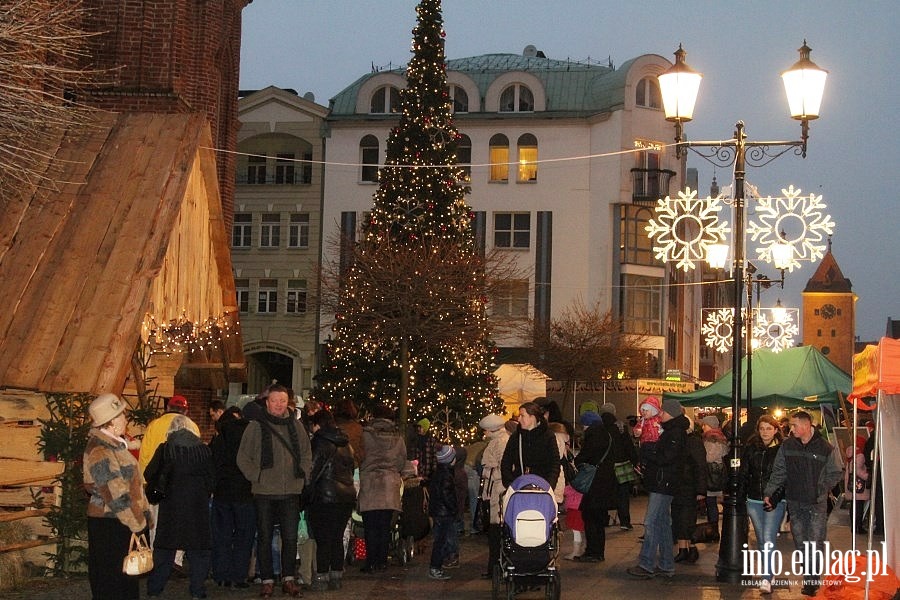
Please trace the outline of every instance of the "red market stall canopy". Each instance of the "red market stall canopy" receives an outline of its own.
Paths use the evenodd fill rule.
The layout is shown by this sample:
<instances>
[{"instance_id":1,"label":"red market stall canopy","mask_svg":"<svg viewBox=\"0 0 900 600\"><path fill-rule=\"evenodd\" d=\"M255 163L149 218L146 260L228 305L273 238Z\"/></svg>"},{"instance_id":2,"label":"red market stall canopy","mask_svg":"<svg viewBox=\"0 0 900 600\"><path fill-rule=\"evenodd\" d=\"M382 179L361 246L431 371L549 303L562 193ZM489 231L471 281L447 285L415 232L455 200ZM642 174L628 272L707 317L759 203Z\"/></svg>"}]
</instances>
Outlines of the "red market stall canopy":
<instances>
[{"instance_id":1,"label":"red market stall canopy","mask_svg":"<svg viewBox=\"0 0 900 600\"><path fill-rule=\"evenodd\" d=\"M852 389L850 376L832 363L813 346L787 349L777 353L767 349L756 350L752 357L752 401L755 406L791 408L829 403L839 404L839 395L847 396ZM707 387L690 393L665 393L663 398L675 398L685 406L729 407L732 403L732 373L730 371ZM742 401L747 399L747 358L742 359Z\"/></svg>"}]
</instances>

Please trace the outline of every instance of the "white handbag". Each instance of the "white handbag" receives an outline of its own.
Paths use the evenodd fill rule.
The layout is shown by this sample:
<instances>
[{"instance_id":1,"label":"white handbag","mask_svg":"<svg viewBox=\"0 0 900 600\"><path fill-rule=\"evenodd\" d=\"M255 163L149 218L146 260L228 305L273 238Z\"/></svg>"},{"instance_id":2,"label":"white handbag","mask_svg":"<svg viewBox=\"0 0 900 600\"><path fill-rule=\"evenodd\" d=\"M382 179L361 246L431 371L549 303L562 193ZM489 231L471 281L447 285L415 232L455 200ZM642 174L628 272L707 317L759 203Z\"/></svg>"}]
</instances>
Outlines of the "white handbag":
<instances>
[{"instance_id":1,"label":"white handbag","mask_svg":"<svg viewBox=\"0 0 900 600\"><path fill-rule=\"evenodd\" d=\"M139 575L147 573L153 569L152 551L150 548L145 535L141 534L132 533L130 543L130 548L128 553L124 559L122 569L125 574L133 576Z\"/></svg>"}]
</instances>

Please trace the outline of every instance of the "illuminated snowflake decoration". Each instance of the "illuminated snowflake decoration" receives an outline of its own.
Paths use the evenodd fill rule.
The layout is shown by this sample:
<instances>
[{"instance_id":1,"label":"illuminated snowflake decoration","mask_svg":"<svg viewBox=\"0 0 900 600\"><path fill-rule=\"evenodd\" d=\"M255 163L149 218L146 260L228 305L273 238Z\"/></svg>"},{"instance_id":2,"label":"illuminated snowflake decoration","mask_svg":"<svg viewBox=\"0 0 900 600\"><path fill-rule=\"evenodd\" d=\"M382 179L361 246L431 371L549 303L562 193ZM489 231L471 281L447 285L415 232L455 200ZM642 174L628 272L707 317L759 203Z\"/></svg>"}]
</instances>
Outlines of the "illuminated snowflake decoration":
<instances>
[{"instance_id":1,"label":"illuminated snowflake decoration","mask_svg":"<svg viewBox=\"0 0 900 600\"><path fill-rule=\"evenodd\" d=\"M793 247L793 254L786 268L791 273L795 267L800 268L800 260L814 261L822 258L826 249L825 237L833 234L835 225L830 215L822 213L826 206L822 201L822 195L800 196L801 190L794 188L792 184L788 189L782 189L783 197L763 197L758 200L756 213L759 220L750 222L747 231L753 241L761 245L756 251L759 258L769 263L773 262L771 246L776 243L787 242ZM796 234L787 234L782 238L783 231L796 231Z\"/></svg>"},{"instance_id":2,"label":"illuminated snowflake decoration","mask_svg":"<svg viewBox=\"0 0 900 600\"><path fill-rule=\"evenodd\" d=\"M792 308L776 309L754 309L753 336L756 343L754 347L765 347L776 353L793 346L795 337L799 335L798 321L799 317L799 309Z\"/></svg>"},{"instance_id":3,"label":"illuminated snowflake decoration","mask_svg":"<svg viewBox=\"0 0 900 600\"><path fill-rule=\"evenodd\" d=\"M727 221L719 221L718 215L723 206L721 198L697 198L697 191L688 189L678 192L678 198L674 199L668 197L658 200L656 210L659 219L650 219L645 229L650 237L655 243L653 250L657 259L666 262L677 261L676 267L686 271L695 268L695 262L706 260L708 245L723 243L725 239L725 234L731 231Z\"/></svg>"},{"instance_id":4,"label":"illuminated snowflake decoration","mask_svg":"<svg viewBox=\"0 0 900 600\"><path fill-rule=\"evenodd\" d=\"M704 316L701 331L707 346L721 353L725 353L729 351L733 344L733 325L734 321L732 308L719 308L715 309L703 309Z\"/></svg>"}]
</instances>

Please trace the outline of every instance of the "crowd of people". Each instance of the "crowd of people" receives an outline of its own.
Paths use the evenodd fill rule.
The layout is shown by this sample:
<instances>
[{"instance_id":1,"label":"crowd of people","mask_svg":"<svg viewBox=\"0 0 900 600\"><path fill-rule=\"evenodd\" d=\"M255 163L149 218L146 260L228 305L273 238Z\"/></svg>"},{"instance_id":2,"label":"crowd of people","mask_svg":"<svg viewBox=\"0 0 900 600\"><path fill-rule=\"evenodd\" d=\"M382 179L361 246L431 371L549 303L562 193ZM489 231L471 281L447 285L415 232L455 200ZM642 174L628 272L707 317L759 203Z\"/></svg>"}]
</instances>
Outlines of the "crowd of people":
<instances>
[{"instance_id":1,"label":"crowd of people","mask_svg":"<svg viewBox=\"0 0 900 600\"><path fill-rule=\"evenodd\" d=\"M84 457L84 482L88 494L89 578L94 599L139 599L138 579L121 572L132 533L150 533L154 566L145 583L148 597L161 595L174 569L187 560L191 598L207 598L207 580L223 587L246 588L257 578L262 598L272 597L277 581L284 596L299 597L304 586L312 591L340 590L347 559L350 516L356 509L362 519L365 553L362 572L375 575L388 569L392 530L403 507L403 487L416 485L428 490L427 514L432 540L428 577L439 581L451 578L448 571L459 566L460 533L487 533L488 557L482 577L490 579L502 549L501 497L514 480L525 473L543 478L558 503L564 531L572 531L571 561L590 563L605 561L606 529L616 522L622 531L633 531L630 503L638 485L648 496L639 562L626 570L634 578L672 577L677 563L693 564L699 559L698 541L718 542L719 501L726 493L732 440L716 415L707 415L692 423L677 400L648 397L640 404L640 417L619 420L614 404L584 405L576 426L563 418L556 402L543 398L522 404L512 418L490 413L478 422L483 437L464 448L436 438L426 417L402 432L389 406L375 406L363 424L352 402L328 410L314 401L297 410L290 389L273 384L242 409L215 402L208 408L216 431L207 445L187 413L187 399L173 395L164 413L147 426L139 450L126 434L126 402L114 394L100 394L89 407L93 426ZM825 542L829 493L843 477L857 528L861 528L870 486L865 437L847 448L847 462L857 468L845 471L838 452L816 429L808 412L793 412L787 427L769 414L758 415L744 442L736 492L745 500L759 550L769 553L788 513L794 544ZM298 571L298 532L305 529L315 544L314 556L305 557L305 576ZM588 464L595 474L588 487L577 492L571 481ZM757 585L764 594L772 593L773 572L765 572ZM804 581L803 594L814 595L819 581L811 576ZM698 526L698 512L705 513L705 522Z\"/></svg>"}]
</instances>

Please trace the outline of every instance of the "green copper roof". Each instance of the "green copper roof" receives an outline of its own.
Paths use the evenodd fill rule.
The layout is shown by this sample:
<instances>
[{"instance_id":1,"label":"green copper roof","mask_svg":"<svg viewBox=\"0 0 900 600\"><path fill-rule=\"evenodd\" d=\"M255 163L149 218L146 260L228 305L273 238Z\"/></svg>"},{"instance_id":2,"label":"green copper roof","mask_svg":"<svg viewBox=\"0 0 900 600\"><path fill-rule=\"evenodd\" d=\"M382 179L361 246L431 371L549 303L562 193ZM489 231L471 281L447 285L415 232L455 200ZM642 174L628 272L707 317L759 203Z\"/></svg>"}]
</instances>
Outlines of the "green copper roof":
<instances>
[{"instance_id":1,"label":"green copper roof","mask_svg":"<svg viewBox=\"0 0 900 600\"><path fill-rule=\"evenodd\" d=\"M473 80L478 87L483 98L491 83L500 75L515 71L527 72L542 82L547 99L546 112L561 113L581 113L586 116L607 111L623 104L626 75L633 61L628 61L616 69L610 67L580 62L514 54L486 54L467 58L453 59L447 61L448 70L463 73ZM335 96L331 101L331 116L349 116L355 113L357 92L364 82L381 73L370 73L363 76ZM404 68L390 71L405 76Z\"/></svg>"}]
</instances>

